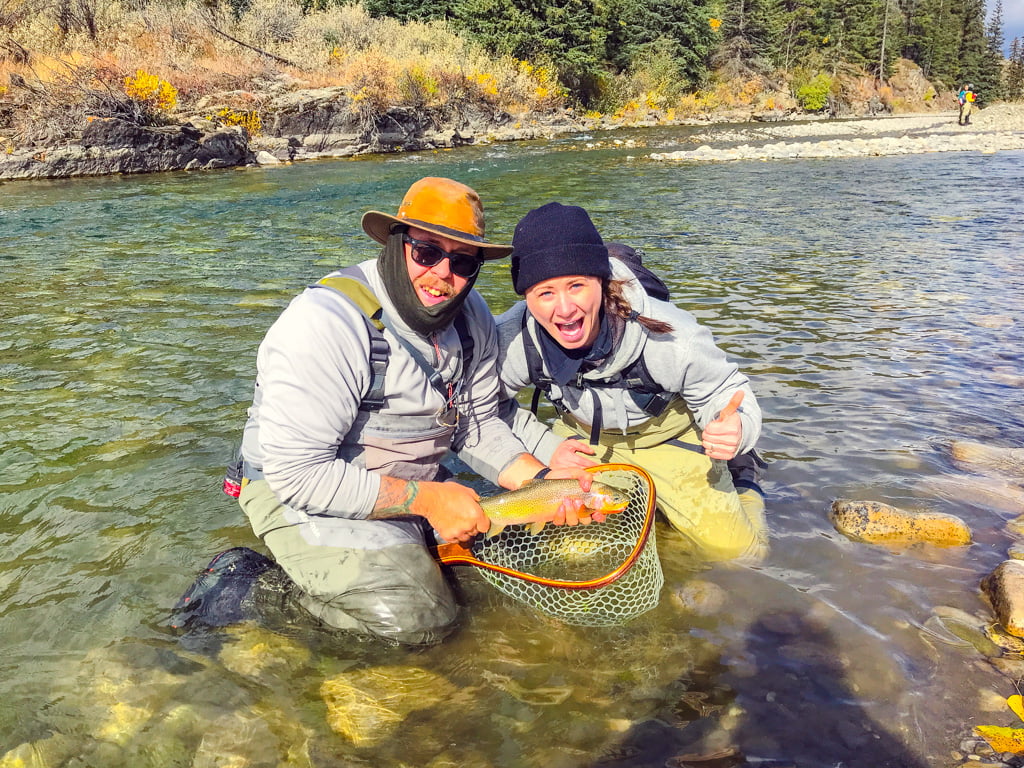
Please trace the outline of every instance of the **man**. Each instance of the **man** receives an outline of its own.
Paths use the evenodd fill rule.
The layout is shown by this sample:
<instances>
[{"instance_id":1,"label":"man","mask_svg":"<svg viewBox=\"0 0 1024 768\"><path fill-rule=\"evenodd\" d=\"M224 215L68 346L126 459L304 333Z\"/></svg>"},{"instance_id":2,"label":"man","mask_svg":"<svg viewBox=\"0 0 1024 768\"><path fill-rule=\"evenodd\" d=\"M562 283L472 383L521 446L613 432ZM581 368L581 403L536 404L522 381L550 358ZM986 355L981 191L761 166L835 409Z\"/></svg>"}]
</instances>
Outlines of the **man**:
<instances>
[{"instance_id":1,"label":"man","mask_svg":"<svg viewBox=\"0 0 1024 768\"><path fill-rule=\"evenodd\" d=\"M959 125L970 125L970 115L972 114L976 100L976 96L973 84L965 84L958 94L958 100L960 107L959 119L958 121Z\"/></svg>"},{"instance_id":2,"label":"man","mask_svg":"<svg viewBox=\"0 0 1024 768\"><path fill-rule=\"evenodd\" d=\"M295 298L269 330L258 351L255 392L243 438L244 476L239 501L253 528L298 589L299 604L325 624L416 645L437 642L452 630L458 611L452 593L427 545L437 539L465 542L490 526L474 490L453 482L439 482L444 454L470 445L488 460L475 466L491 481L513 490L545 470L497 415L497 339L492 314L473 286L483 262L508 256L512 247L485 241L483 208L476 191L451 179L423 178L410 187L395 216L372 210L361 219L365 233L384 246L379 258L333 273ZM576 502L569 502L556 522L589 522ZM551 477L577 477L586 489L591 481L583 472L562 472Z\"/></svg>"}]
</instances>

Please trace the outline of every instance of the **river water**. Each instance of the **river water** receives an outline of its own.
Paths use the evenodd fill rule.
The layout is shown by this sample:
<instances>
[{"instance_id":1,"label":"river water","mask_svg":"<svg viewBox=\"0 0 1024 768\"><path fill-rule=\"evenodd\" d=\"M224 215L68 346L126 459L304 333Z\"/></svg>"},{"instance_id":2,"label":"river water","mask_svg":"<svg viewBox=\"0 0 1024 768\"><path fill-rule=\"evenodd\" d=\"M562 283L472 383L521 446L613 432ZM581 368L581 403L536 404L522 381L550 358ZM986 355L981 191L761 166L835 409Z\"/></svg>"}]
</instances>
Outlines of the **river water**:
<instances>
[{"instance_id":1,"label":"river water","mask_svg":"<svg viewBox=\"0 0 1024 768\"><path fill-rule=\"evenodd\" d=\"M1020 513L1020 486L950 459L952 440L1024 446L1024 152L698 165L655 164L646 152L679 148L680 130L654 129L605 136L234 171L0 184L0 640L0 752L48 766L676 766L718 754L708 765L947 766L974 724L1020 725L1002 701L1014 692L1015 654L961 641L936 623L935 610L955 609L990 620L977 586L1015 542L1005 524ZM622 628L567 627L506 599L466 567L457 572L467 605L462 629L442 647L413 651L309 631L231 630L199 647L181 642L166 622L175 601L214 554L237 544L258 547L238 508L218 490L251 396L256 346L292 295L326 272L375 254L358 220L366 209L394 210L408 184L423 175L451 175L482 192L492 237L508 239L519 216L550 199L587 206L605 237L641 246L680 304L694 312L750 376L763 408L771 555L760 567L700 566L681 553L678 538L659 521L657 541L667 579L658 608ZM827 513L835 498L865 499L959 514L975 532L971 546L886 548L850 541L832 528ZM507 265L491 266L479 286L497 312L513 303ZM325 708L328 693L356 704L341 713Z\"/></svg>"}]
</instances>

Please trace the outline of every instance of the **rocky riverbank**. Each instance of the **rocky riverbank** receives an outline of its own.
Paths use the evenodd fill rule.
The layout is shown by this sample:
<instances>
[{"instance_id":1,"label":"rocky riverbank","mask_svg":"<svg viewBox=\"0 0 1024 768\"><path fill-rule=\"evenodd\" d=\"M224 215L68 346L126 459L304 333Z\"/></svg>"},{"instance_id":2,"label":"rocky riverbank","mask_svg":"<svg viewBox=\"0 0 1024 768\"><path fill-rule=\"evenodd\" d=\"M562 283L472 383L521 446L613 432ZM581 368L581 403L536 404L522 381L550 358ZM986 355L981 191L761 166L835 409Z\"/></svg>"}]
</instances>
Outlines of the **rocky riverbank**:
<instances>
[{"instance_id":1,"label":"rocky riverbank","mask_svg":"<svg viewBox=\"0 0 1024 768\"><path fill-rule=\"evenodd\" d=\"M369 123L347 109L340 89L284 93L272 107L273 119L260 136L251 136L243 126L220 126L204 116L203 106L174 126L143 127L115 118L91 119L78 141L51 148L13 149L0 156L0 180L50 178L182 170L204 170L381 153L453 148L465 145L547 138L566 133L666 124L656 118L623 122L579 117L570 110L516 117L503 113L446 114L430 110L395 109ZM718 117L722 122L676 120L672 124L708 126L687 140L699 145L691 150L650 154L651 159L663 161L708 161L905 154L923 152L1024 150L1024 104L1001 104L979 111L969 126L958 126L955 112L942 112L897 116L830 119L796 118L792 115L731 115Z\"/></svg>"},{"instance_id":2,"label":"rocky riverbank","mask_svg":"<svg viewBox=\"0 0 1024 768\"><path fill-rule=\"evenodd\" d=\"M246 114L224 107L224 96L197 103L190 112L178 115L175 124L145 127L119 118L90 118L79 139L56 146L22 148L4 145L0 136L0 180L33 179L182 170L205 170L248 165L262 165L379 153L389 153L454 148L468 144L543 138L571 131L584 130L595 121L577 121L569 110L547 114L532 114L518 118L499 111L485 113L469 108L456 115L449 110L394 108L370 119L353 110L350 100L341 87L285 92L266 103L258 134L253 135L245 125L224 125L206 115L228 112L234 115Z\"/></svg>"},{"instance_id":3,"label":"rocky riverbank","mask_svg":"<svg viewBox=\"0 0 1024 768\"><path fill-rule=\"evenodd\" d=\"M650 159L662 161L694 161L765 160L795 158L823 158L888 155L956 151L994 152L1004 150L1024 149L1024 104L997 104L975 113L969 125L959 126L956 113L946 113L795 123L754 128L716 130L704 132L689 139L700 145L693 149L651 154Z\"/></svg>"}]
</instances>

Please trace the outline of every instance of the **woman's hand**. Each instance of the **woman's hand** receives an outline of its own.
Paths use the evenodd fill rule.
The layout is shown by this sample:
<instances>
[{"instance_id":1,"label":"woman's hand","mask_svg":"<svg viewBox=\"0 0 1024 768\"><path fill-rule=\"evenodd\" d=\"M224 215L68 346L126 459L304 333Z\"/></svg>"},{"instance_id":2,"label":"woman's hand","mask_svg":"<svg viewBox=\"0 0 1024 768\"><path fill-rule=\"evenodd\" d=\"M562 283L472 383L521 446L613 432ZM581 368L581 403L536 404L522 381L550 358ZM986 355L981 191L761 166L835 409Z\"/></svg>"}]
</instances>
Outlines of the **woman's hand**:
<instances>
[{"instance_id":1,"label":"woman's hand","mask_svg":"<svg viewBox=\"0 0 1024 768\"><path fill-rule=\"evenodd\" d=\"M606 516L600 512L593 512L584 506L583 499L579 496L567 496L561 503L552 521L553 525L565 525L574 526L580 524L587 525L592 522L603 522ZM589 491L594 480L594 474L580 469L553 469L546 477L546 479L577 479L580 484L581 490L585 493Z\"/></svg>"},{"instance_id":2,"label":"woman's hand","mask_svg":"<svg viewBox=\"0 0 1024 768\"><path fill-rule=\"evenodd\" d=\"M736 454L741 443L742 435L742 424L740 416L737 411L745 394L742 390L738 390L719 414L717 418L705 426L702 435L702 444L705 453L710 459L727 460L732 459Z\"/></svg>"},{"instance_id":3,"label":"woman's hand","mask_svg":"<svg viewBox=\"0 0 1024 768\"><path fill-rule=\"evenodd\" d=\"M566 439L561 442L552 455L550 462L552 469L562 469L583 468L595 465L599 462L589 457L595 455L595 449L587 443L577 439Z\"/></svg>"}]
</instances>

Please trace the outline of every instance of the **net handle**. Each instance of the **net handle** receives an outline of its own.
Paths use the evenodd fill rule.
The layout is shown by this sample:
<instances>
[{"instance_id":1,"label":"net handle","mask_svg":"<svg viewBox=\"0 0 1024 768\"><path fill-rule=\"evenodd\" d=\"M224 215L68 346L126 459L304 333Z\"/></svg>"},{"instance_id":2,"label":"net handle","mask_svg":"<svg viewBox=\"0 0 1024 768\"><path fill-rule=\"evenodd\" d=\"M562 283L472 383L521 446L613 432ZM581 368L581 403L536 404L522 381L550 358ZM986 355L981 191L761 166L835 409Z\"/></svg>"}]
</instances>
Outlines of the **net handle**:
<instances>
[{"instance_id":1,"label":"net handle","mask_svg":"<svg viewBox=\"0 0 1024 768\"><path fill-rule=\"evenodd\" d=\"M598 465L586 468L587 472L596 473L615 470L634 472L642 477L648 485L648 501L642 529L631 552L620 565L605 575L585 581L570 581L544 578L480 560L472 553L471 549L458 542L438 545L436 552L440 562L449 565L472 565L543 586L573 590L591 590L611 584L627 572L641 555L653 527L656 501L653 480L645 470L634 465L616 463Z\"/></svg>"}]
</instances>

